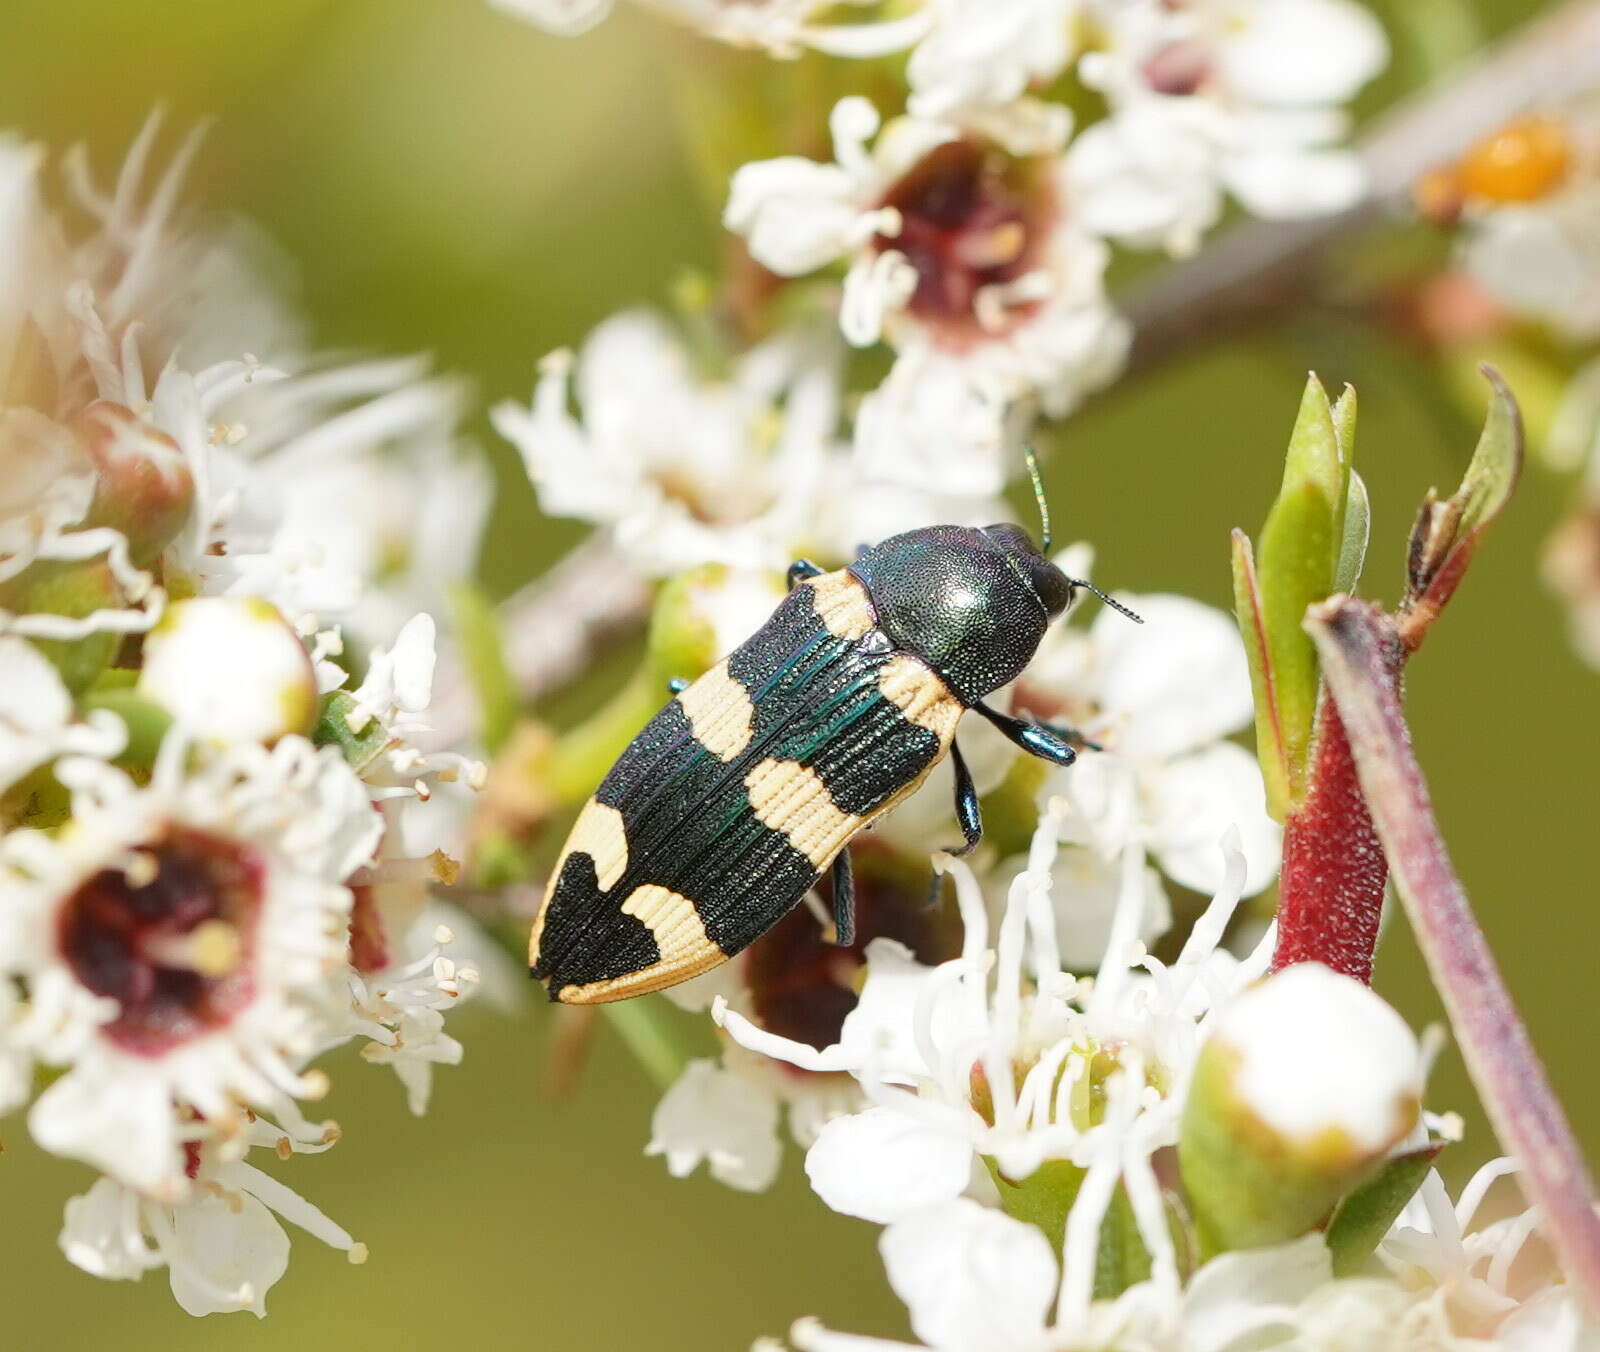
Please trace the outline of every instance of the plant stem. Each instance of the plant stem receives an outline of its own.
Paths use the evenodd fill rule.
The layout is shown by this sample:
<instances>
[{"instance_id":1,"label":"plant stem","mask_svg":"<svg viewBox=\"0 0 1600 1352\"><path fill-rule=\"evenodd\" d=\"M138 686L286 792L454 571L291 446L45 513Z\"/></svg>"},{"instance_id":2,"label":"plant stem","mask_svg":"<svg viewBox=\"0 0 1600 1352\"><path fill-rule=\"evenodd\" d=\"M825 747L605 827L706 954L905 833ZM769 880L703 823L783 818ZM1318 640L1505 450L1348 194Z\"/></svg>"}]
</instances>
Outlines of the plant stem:
<instances>
[{"instance_id":1,"label":"plant stem","mask_svg":"<svg viewBox=\"0 0 1600 1352\"><path fill-rule=\"evenodd\" d=\"M1542 1229L1559 1258L1569 1283L1590 1317L1600 1316L1600 1216L1596 1215L1594 1187L1570 1127L1452 867L1405 724L1392 671L1397 640L1392 625L1376 607L1342 596L1312 608L1305 623L1321 653L1324 677L1343 717L1362 787L1399 892L1448 1013L1467 1066L1497 1135L1519 1164L1526 1194L1541 1213Z\"/></svg>"},{"instance_id":2,"label":"plant stem","mask_svg":"<svg viewBox=\"0 0 1600 1352\"><path fill-rule=\"evenodd\" d=\"M1287 819L1283 845L1277 939L1272 970L1307 961L1317 961L1369 985L1383 908L1387 866L1356 773L1349 741L1335 704L1325 696L1320 706L1307 796Z\"/></svg>"}]
</instances>

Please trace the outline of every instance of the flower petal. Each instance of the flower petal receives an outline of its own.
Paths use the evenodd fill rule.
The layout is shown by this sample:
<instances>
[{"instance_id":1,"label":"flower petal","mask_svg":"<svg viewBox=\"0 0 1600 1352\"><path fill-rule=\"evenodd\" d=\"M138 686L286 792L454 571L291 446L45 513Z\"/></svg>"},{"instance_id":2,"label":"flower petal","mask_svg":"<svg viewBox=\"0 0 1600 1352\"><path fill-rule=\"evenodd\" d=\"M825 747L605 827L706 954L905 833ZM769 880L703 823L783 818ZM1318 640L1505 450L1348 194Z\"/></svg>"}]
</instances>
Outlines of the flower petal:
<instances>
[{"instance_id":1,"label":"flower petal","mask_svg":"<svg viewBox=\"0 0 1600 1352\"><path fill-rule=\"evenodd\" d=\"M819 1197L835 1211L881 1223L893 1221L932 1204L957 1198L967 1185L973 1166L972 1148L963 1137L934 1129L893 1108L876 1106L854 1115L837 1118L825 1125L807 1155L806 1173Z\"/></svg>"},{"instance_id":2,"label":"flower petal","mask_svg":"<svg viewBox=\"0 0 1600 1352\"><path fill-rule=\"evenodd\" d=\"M916 1213L884 1231L880 1244L890 1283L908 1308L913 1329L920 1338L942 1352L1003 1352L1040 1347L1045 1335L1045 1315L1054 1298L1058 1263L1041 1231L963 1197Z\"/></svg>"},{"instance_id":3,"label":"flower petal","mask_svg":"<svg viewBox=\"0 0 1600 1352\"><path fill-rule=\"evenodd\" d=\"M652 1138L645 1153L665 1156L669 1172L675 1177L686 1177L704 1160L716 1180L741 1191L760 1192L771 1186L780 1164L781 1147L777 1133L778 1105L771 1093L753 1078L733 1074L710 1060L693 1060L658 1103L652 1121Z\"/></svg>"}]
</instances>

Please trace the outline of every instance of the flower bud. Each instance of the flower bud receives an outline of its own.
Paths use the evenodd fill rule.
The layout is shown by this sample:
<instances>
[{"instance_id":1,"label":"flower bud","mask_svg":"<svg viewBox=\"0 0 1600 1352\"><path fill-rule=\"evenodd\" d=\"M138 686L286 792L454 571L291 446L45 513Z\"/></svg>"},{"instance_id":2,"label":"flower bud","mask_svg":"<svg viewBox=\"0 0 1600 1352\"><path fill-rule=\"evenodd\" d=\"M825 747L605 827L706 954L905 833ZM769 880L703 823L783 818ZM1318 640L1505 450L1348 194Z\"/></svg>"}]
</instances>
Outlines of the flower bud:
<instances>
[{"instance_id":1,"label":"flower bud","mask_svg":"<svg viewBox=\"0 0 1600 1352\"><path fill-rule=\"evenodd\" d=\"M105 559L96 558L72 564L40 559L0 586L0 610L37 617L61 616L65 621L81 620L105 611L118 611L129 603L128 594ZM76 638L37 637L33 641L57 669L65 686L76 695L87 689L115 657L122 635L107 627Z\"/></svg>"},{"instance_id":2,"label":"flower bud","mask_svg":"<svg viewBox=\"0 0 1600 1352\"><path fill-rule=\"evenodd\" d=\"M1207 1253L1274 1244L1296 1238L1319 1225L1342 1196L1371 1175L1415 1125L1419 1111L1420 1056L1415 1038L1394 1010L1361 983L1313 962L1287 968L1243 995L1228 1009L1199 1055L1178 1143L1182 1176Z\"/></svg>"},{"instance_id":3,"label":"flower bud","mask_svg":"<svg viewBox=\"0 0 1600 1352\"><path fill-rule=\"evenodd\" d=\"M138 691L165 707L181 725L196 735L221 739L272 741L285 734L308 731L318 707L318 690L312 663L299 637L275 607L259 598L197 598L173 604L144 641L144 667L138 680Z\"/></svg>"},{"instance_id":4,"label":"flower bud","mask_svg":"<svg viewBox=\"0 0 1600 1352\"><path fill-rule=\"evenodd\" d=\"M99 475L88 521L110 527L125 535L133 563L141 566L152 561L181 530L195 498L192 473L177 443L120 404L97 400L77 414L70 425Z\"/></svg>"},{"instance_id":5,"label":"flower bud","mask_svg":"<svg viewBox=\"0 0 1600 1352\"><path fill-rule=\"evenodd\" d=\"M652 668L663 678L695 679L752 634L768 617L785 594L782 575L767 570L737 569L721 564L705 564L676 575L663 586L657 598L651 620L648 648Z\"/></svg>"}]
</instances>

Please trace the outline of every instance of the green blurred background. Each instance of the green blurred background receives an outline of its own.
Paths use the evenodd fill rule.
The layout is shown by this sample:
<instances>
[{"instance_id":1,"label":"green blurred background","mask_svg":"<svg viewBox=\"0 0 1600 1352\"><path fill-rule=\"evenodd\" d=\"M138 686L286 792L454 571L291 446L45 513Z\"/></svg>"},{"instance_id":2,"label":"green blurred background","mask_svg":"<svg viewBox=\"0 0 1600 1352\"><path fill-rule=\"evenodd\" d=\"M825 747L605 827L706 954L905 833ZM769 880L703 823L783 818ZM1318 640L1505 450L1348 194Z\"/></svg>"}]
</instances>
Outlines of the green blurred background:
<instances>
[{"instance_id":1,"label":"green blurred background","mask_svg":"<svg viewBox=\"0 0 1600 1352\"><path fill-rule=\"evenodd\" d=\"M304 306L324 344L396 351L424 349L476 380L482 405L529 389L535 359L623 305L662 300L682 267L714 258L716 209L695 184L674 132L673 107L723 54L630 11L576 43L542 35L469 0L0 0L0 122L60 148L83 139L105 175L153 105L166 104L176 125L216 117L189 196L260 221L295 262ZM514 1023L480 1009L461 1018L467 1063L439 1075L432 1114L411 1120L389 1075L336 1061L331 1104L347 1138L331 1156L297 1162L291 1181L372 1248L362 1270L308 1240L299 1243L264 1324L243 1315L191 1320L175 1307L158 1272L137 1286L96 1281L68 1266L54 1248L64 1197L89 1183L87 1170L36 1153L19 1121L6 1124L1 1160L0 1346L19 1349L396 1347L733 1349L806 1313L860 1331L904 1331L873 1249L876 1228L831 1215L810 1197L794 1158L773 1194L749 1199L699 1179L678 1183L642 1154L656 1092L616 1044L603 1039L583 1087L559 1104L540 1091L543 1008ZM1538 545L1568 490L1536 466L1452 610L1411 672L1410 703L1417 739L1460 870L1591 1156L1600 1155L1600 1087L1591 1086L1590 985L1599 930L1587 827L1594 815L1600 681L1569 654L1558 609L1536 584ZM1400 347L1350 326L1306 319L1248 341L1212 347L1110 396L1066 430L1048 476L1063 534L1098 544L1097 577L1134 590L1176 589L1226 604L1228 527L1260 525L1306 368L1361 388L1361 463L1376 504L1368 589L1393 597L1409 518L1427 485L1452 486L1474 435ZM1362 106L1370 112L1417 82L1423 51L1462 47L1541 7L1519 0L1395 0L1381 8L1415 38ZM497 448L502 487L482 572L498 594L531 576L578 538L572 525L541 521L511 459ZM1403 922L1391 927L1377 984L1417 1026L1440 1015ZM1434 1076L1433 1104L1468 1108L1471 1092L1453 1051ZM1467 1142L1446 1157L1458 1177L1493 1150L1475 1109Z\"/></svg>"}]
</instances>

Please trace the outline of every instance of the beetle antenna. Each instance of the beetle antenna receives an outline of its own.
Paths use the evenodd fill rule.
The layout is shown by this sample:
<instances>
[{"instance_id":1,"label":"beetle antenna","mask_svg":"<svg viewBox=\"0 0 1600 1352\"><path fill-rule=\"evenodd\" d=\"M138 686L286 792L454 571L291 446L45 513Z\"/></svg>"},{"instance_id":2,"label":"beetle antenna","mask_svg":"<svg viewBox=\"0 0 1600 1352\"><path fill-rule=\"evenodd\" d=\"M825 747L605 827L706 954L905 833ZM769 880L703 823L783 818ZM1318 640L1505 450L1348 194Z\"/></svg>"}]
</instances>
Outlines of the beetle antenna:
<instances>
[{"instance_id":1,"label":"beetle antenna","mask_svg":"<svg viewBox=\"0 0 1600 1352\"><path fill-rule=\"evenodd\" d=\"M1105 604L1136 623L1144 623L1142 617L1132 610L1086 580L1068 578L1069 584L1074 587L1080 587L1089 591L1097 597Z\"/></svg>"},{"instance_id":2,"label":"beetle antenna","mask_svg":"<svg viewBox=\"0 0 1600 1352\"><path fill-rule=\"evenodd\" d=\"M1053 539L1048 507L1044 491L1036 453L1031 445L1024 445L1023 452L1040 518L1041 536L1041 553L1047 556L1051 553Z\"/></svg>"}]
</instances>

